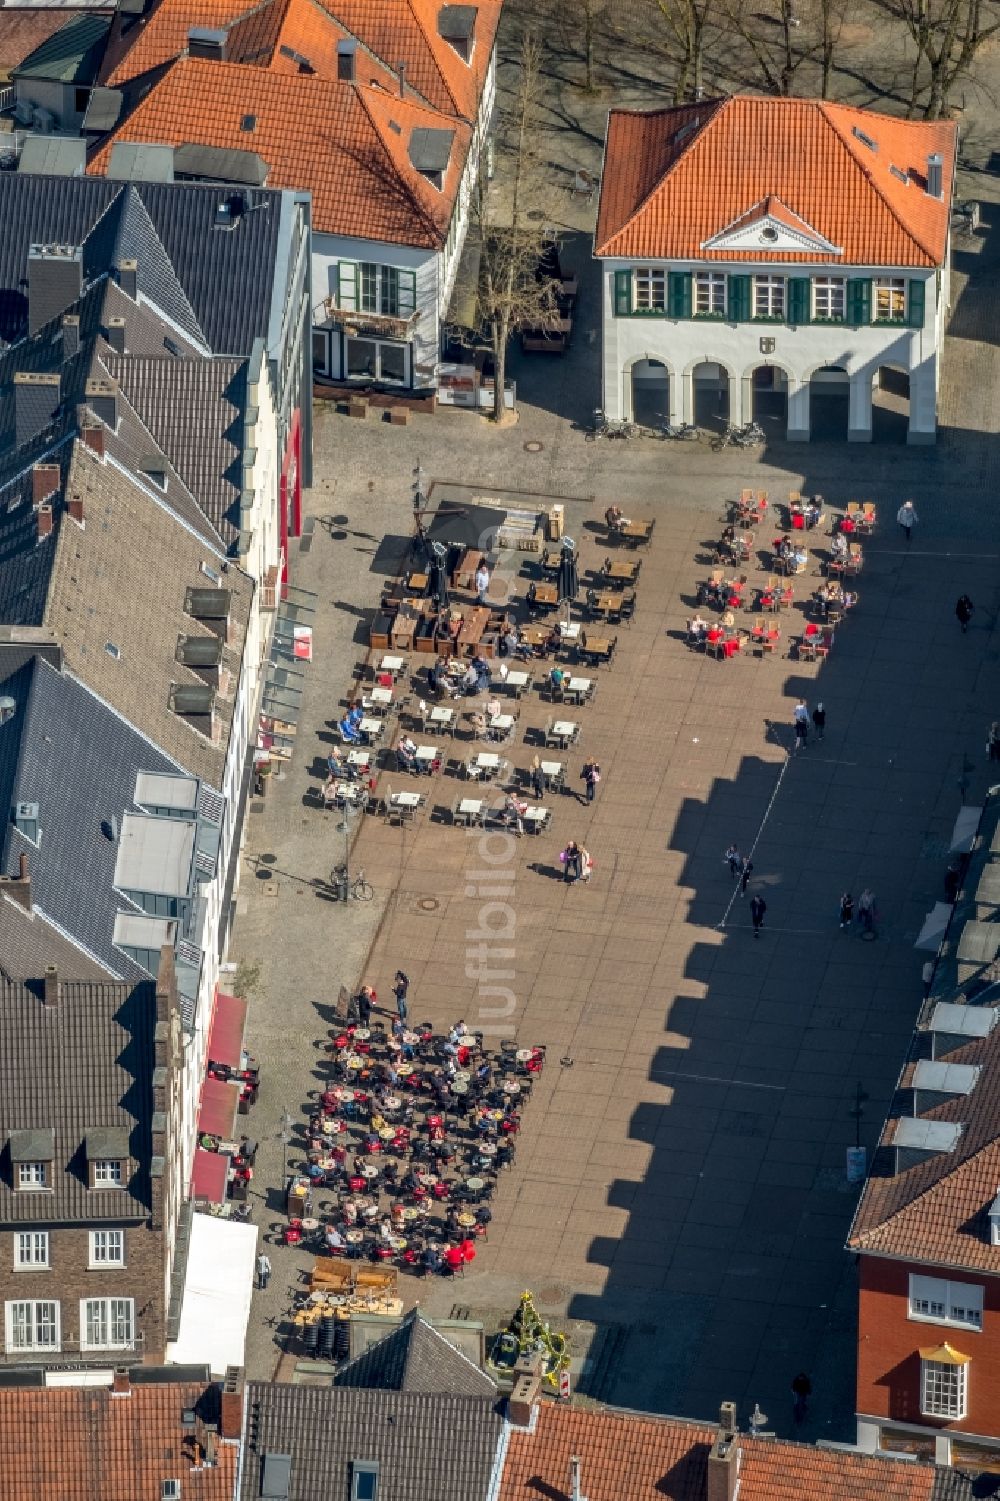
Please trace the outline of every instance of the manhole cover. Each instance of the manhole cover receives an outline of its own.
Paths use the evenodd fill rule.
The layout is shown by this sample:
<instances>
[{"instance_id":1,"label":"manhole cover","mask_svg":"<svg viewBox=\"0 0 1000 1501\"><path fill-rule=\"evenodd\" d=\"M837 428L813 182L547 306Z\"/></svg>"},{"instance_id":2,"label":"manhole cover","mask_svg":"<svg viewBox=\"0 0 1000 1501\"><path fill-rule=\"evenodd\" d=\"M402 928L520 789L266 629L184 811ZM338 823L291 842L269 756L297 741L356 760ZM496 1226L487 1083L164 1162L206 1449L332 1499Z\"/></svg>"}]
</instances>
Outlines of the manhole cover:
<instances>
[{"instance_id":1,"label":"manhole cover","mask_svg":"<svg viewBox=\"0 0 1000 1501\"><path fill-rule=\"evenodd\" d=\"M564 1301L568 1294L567 1289L557 1285L552 1285L542 1289L536 1296L538 1302L542 1304L556 1304Z\"/></svg>"},{"instance_id":2,"label":"manhole cover","mask_svg":"<svg viewBox=\"0 0 1000 1501\"><path fill-rule=\"evenodd\" d=\"M256 877L259 881L268 882L273 879L273 873L271 870L264 868L259 868L256 872Z\"/></svg>"},{"instance_id":3,"label":"manhole cover","mask_svg":"<svg viewBox=\"0 0 1000 1501\"><path fill-rule=\"evenodd\" d=\"M330 535L332 540L345 540L349 536L347 532L341 529L336 529L331 531Z\"/></svg>"},{"instance_id":4,"label":"manhole cover","mask_svg":"<svg viewBox=\"0 0 1000 1501\"><path fill-rule=\"evenodd\" d=\"M440 904L437 899L431 897L427 897L419 900L418 905L419 910L427 912L432 912L438 910Z\"/></svg>"},{"instance_id":5,"label":"manhole cover","mask_svg":"<svg viewBox=\"0 0 1000 1501\"><path fill-rule=\"evenodd\" d=\"M526 453L535 454L542 452L544 449L544 445L541 441L535 440L531 440L524 443L523 448Z\"/></svg>"},{"instance_id":6,"label":"manhole cover","mask_svg":"<svg viewBox=\"0 0 1000 1501\"><path fill-rule=\"evenodd\" d=\"M347 515L340 514L332 517L333 524L339 526L344 526L348 523L349 519Z\"/></svg>"},{"instance_id":7,"label":"manhole cover","mask_svg":"<svg viewBox=\"0 0 1000 1501\"><path fill-rule=\"evenodd\" d=\"M271 866L276 864L277 856L273 853L265 853L258 856L258 864L265 865Z\"/></svg>"}]
</instances>

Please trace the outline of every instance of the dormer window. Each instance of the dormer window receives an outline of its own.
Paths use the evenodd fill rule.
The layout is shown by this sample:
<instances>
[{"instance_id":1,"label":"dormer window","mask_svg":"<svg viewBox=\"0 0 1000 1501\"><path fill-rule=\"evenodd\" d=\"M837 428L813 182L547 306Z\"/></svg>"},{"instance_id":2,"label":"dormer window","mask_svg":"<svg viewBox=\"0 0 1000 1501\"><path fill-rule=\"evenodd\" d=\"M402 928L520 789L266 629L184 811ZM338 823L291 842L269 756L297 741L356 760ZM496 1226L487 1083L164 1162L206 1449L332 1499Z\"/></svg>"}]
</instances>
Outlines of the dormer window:
<instances>
[{"instance_id":1,"label":"dormer window","mask_svg":"<svg viewBox=\"0 0 1000 1501\"><path fill-rule=\"evenodd\" d=\"M378 1478L379 1472L377 1462L354 1460L351 1467L351 1484L350 1501L377 1501L378 1493Z\"/></svg>"},{"instance_id":2,"label":"dormer window","mask_svg":"<svg viewBox=\"0 0 1000 1501\"><path fill-rule=\"evenodd\" d=\"M350 40L343 40L337 43L337 77L339 81L345 81L354 82L356 78L356 44Z\"/></svg>"},{"instance_id":3,"label":"dormer window","mask_svg":"<svg viewBox=\"0 0 1000 1501\"><path fill-rule=\"evenodd\" d=\"M92 1189L120 1188L124 1185L129 1151L127 1130L123 1128L98 1128L87 1131L84 1145L88 1174L88 1186Z\"/></svg>"},{"instance_id":4,"label":"dormer window","mask_svg":"<svg viewBox=\"0 0 1000 1501\"><path fill-rule=\"evenodd\" d=\"M990 1243L995 1246L1000 1246L1000 1190L997 1194L988 1211Z\"/></svg>"},{"instance_id":5,"label":"dormer window","mask_svg":"<svg viewBox=\"0 0 1000 1501\"><path fill-rule=\"evenodd\" d=\"M439 35L446 40L464 62L471 62L475 44L475 25L478 9L473 5L444 5L439 12L438 25Z\"/></svg>"},{"instance_id":6,"label":"dormer window","mask_svg":"<svg viewBox=\"0 0 1000 1501\"><path fill-rule=\"evenodd\" d=\"M94 1188L103 1187L121 1187L123 1179L123 1164L120 1160L104 1159L94 1162L93 1167L93 1184Z\"/></svg>"},{"instance_id":7,"label":"dormer window","mask_svg":"<svg viewBox=\"0 0 1000 1501\"><path fill-rule=\"evenodd\" d=\"M27 1192L44 1190L52 1188L52 1167L54 1159L54 1133L50 1127L11 1131L9 1138L9 1150L13 1173L13 1182L17 1191Z\"/></svg>"},{"instance_id":8,"label":"dormer window","mask_svg":"<svg viewBox=\"0 0 1000 1501\"><path fill-rule=\"evenodd\" d=\"M449 165L455 133L450 130L425 127L418 127L411 131L408 152L411 165L439 191L443 189L445 175Z\"/></svg>"}]
</instances>

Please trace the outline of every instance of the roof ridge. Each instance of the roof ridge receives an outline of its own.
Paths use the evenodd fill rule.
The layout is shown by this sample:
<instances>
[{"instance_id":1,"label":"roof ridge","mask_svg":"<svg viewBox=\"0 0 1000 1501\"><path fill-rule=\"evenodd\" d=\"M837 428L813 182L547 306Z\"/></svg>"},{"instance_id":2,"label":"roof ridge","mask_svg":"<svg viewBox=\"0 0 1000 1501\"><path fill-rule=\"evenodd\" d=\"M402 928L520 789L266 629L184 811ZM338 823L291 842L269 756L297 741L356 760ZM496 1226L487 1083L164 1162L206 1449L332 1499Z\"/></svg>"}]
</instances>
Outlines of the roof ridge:
<instances>
[{"instance_id":1,"label":"roof ridge","mask_svg":"<svg viewBox=\"0 0 1000 1501\"><path fill-rule=\"evenodd\" d=\"M950 1169L923 1186L914 1196L898 1207L889 1215L853 1238L849 1230L847 1245L863 1244L867 1239L878 1235L916 1207L938 1189L947 1184L967 1168L972 1166L986 1152L1000 1147L1000 1134L992 1138L954 1164ZM860 1213L864 1198L862 1194L856 1214Z\"/></svg>"},{"instance_id":2,"label":"roof ridge","mask_svg":"<svg viewBox=\"0 0 1000 1501\"><path fill-rule=\"evenodd\" d=\"M937 257L903 219L886 195L874 175L855 151L830 114L831 109L856 111L850 106L845 106L826 100L812 101L818 108L819 113L835 136L849 159L866 179L900 230L933 264L937 264Z\"/></svg>"}]
</instances>

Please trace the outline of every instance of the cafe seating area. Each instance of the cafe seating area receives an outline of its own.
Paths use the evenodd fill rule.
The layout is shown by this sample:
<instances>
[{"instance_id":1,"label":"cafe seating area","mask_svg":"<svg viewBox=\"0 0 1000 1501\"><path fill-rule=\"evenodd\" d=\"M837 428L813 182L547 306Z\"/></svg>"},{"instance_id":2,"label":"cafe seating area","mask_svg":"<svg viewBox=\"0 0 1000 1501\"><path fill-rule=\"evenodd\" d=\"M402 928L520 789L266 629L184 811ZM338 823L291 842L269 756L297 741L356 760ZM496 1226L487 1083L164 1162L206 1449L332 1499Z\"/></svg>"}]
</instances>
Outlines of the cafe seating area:
<instances>
[{"instance_id":1,"label":"cafe seating area","mask_svg":"<svg viewBox=\"0 0 1000 1501\"><path fill-rule=\"evenodd\" d=\"M428 1023L412 1029L394 1017L391 1028L373 1012L373 995L364 993L347 1001L342 1023L330 1031L319 1086L310 1094L302 1170L293 1172L286 1185L286 1222L279 1227L282 1241L314 1251L316 1258L305 1303L295 1322L311 1350L310 1328L321 1314L344 1316L374 1299L391 1303L396 1293L394 1269L429 1275L459 1276L475 1257L476 1241L487 1236L492 1217L490 1205L501 1172L514 1164L522 1111L546 1063L544 1046L521 1047L506 1039L493 1049L461 1020L446 1034L436 1034ZM351 1263L373 1263L387 1274L373 1280L366 1270Z\"/></svg>"},{"instance_id":2,"label":"cafe seating area","mask_svg":"<svg viewBox=\"0 0 1000 1501\"><path fill-rule=\"evenodd\" d=\"M842 510L829 506L822 496L805 497L797 491L789 492L787 504L776 505L767 492L745 488L726 508L724 532L712 551L716 561L727 565L714 568L695 585L696 614L687 622L686 645L722 661L785 654L807 662L823 661L834 647L835 630L860 601L852 585L863 570L865 553L857 537L871 535L878 520L874 502L849 501ZM811 537L808 547L800 533L816 533L829 524L822 545ZM789 627L794 610L808 617L800 631ZM765 580L756 582L740 565L752 567L755 561ZM705 606L720 618L704 621L698 612ZM780 528L773 536L759 525L765 521ZM750 624L738 623L739 614L754 616ZM787 616L785 627L773 617Z\"/></svg>"}]
</instances>

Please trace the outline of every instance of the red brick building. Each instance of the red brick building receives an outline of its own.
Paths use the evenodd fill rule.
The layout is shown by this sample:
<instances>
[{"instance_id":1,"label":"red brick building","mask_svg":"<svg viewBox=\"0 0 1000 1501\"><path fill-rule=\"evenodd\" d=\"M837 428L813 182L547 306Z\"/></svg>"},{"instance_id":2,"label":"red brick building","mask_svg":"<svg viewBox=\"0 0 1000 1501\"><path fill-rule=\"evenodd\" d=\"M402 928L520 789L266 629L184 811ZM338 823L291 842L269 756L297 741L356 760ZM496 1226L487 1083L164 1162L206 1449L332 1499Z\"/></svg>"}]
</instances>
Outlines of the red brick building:
<instances>
[{"instance_id":1,"label":"red brick building","mask_svg":"<svg viewBox=\"0 0 1000 1501\"><path fill-rule=\"evenodd\" d=\"M860 1254L857 1381L858 1444L864 1449L914 1452L965 1468L1000 1465L1000 1029L996 1008L940 1002L930 1005L915 1036L848 1240L848 1248Z\"/></svg>"}]
</instances>

